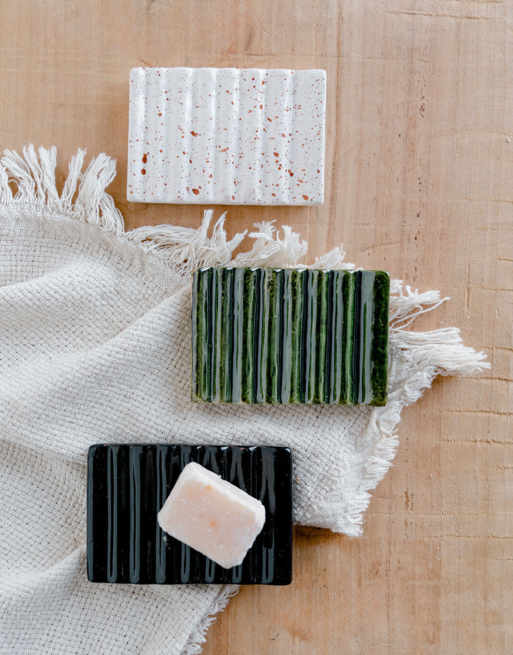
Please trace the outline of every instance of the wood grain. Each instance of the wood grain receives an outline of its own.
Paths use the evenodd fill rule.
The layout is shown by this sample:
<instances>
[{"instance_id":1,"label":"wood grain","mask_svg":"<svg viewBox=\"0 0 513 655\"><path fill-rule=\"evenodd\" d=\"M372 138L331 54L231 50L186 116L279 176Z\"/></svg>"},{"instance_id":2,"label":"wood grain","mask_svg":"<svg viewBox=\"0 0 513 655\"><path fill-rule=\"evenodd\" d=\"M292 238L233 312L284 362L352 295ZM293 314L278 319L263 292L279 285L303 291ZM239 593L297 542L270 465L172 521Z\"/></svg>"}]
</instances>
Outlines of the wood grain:
<instances>
[{"instance_id":1,"label":"wood grain","mask_svg":"<svg viewBox=\"0 0 513 655\"><path fill-rule=\"evenodd\" d=\"M310 260L344 241L349 260L362 267L383 268L422 290L437 288L453 299L441 309L418 320L418 329L460 325L466 343L487 352L494 368L478 379L439 379L422 400L405 412L400 431L401 445L393 468L374 494L361 540L301 527L295 532L295 581L287 588L244 588L209 631L206 655L363 654L507 654L513 652L513 514L513 456L511 374L513 299L513 135L512 0L281 0L149 0L21 0L0 4L0 144L18 150L30 142L59 147L59 180L62 185L70 155L83 146L92 154L104 151L118 159L118 176L110 190L125 217L127 228L164 223L199 226L201 207L128 204L125 196L129 68L141 65L325 68L328 78L326 205L308 208L229 207L229 232L234 233L264 219L291 225L310 243Z\"/></svg>"}]
</instances>

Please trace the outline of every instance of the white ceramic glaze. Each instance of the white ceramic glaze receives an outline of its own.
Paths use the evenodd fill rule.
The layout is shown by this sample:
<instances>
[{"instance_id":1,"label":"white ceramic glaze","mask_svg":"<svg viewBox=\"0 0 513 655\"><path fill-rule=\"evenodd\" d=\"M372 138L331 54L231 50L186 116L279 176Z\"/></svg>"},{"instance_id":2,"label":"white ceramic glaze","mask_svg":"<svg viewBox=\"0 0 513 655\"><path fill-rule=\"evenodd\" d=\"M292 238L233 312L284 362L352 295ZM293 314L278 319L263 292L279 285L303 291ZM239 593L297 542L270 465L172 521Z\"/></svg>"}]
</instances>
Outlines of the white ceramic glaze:
<instances>
[{"instance_id":1,"label":"white ceramic glaze","mask_svg":"<svg viewBox=\"0 0 513 655\"><path fill-rule=\"evenodd\" d=\"M131 71L127 198L135 202L278 205L318 205L323 203L324 189L325 115L326 73L322 70L293 71L289 70L190 68L136 68Z\"/></svg>"}]
</instances>

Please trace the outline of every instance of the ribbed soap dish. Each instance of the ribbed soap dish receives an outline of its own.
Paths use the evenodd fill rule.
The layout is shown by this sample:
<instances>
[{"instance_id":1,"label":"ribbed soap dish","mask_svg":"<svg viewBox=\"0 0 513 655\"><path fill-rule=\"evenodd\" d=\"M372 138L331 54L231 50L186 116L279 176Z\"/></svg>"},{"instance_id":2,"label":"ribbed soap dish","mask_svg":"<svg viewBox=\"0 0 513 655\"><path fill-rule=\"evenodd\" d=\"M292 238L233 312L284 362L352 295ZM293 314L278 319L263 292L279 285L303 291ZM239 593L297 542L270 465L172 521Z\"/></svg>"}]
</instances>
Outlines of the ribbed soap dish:
<instances>
[{"instance_id":1,"label":"ribbed soap dish","mask_svg":"<svg viewBox=\"0 0 513 655\"><path fill-rule=\"evenodd\" d=\"M389 274L382 271L355 271L333 270L205 267L194 271L192 278L192 401L197 402L255 403L285 404L296 403L358 405L385 405L387 401L388 366L389 297L390 283Z\"/></svg>"}]
</instances>

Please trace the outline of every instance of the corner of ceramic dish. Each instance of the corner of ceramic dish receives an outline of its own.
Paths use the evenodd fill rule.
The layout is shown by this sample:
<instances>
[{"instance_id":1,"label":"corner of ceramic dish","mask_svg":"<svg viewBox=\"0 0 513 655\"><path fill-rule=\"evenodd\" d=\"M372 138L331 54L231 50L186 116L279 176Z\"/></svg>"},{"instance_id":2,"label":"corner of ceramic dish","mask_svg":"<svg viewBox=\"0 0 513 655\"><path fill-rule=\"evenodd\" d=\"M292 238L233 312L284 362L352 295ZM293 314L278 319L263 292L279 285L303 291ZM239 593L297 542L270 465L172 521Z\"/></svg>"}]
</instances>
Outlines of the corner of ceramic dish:
<instances>
[{"instance_id":1,"label":"corner of ceramic dish","mask_svg":"<svg viewBox=\"0 0 513 655\"><path fill-rule=\"evenodd\" d=\"M131 83L137 79L139 79L144 76L145 72L148 69L144 67L135 67L130 70L130 74L129 78Z\"/></svg>"}]
</instances>

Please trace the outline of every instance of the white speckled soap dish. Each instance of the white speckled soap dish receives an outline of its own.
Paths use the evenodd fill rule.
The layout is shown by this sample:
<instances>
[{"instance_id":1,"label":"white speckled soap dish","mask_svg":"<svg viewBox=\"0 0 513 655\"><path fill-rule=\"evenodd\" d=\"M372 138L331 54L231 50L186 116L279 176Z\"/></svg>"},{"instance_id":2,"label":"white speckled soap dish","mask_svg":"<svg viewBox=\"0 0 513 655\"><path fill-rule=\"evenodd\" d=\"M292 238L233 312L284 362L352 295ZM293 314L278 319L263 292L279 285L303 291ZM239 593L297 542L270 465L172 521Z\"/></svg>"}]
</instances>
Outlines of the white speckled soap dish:
<instances>
[{"instance_id":1,"label":"white speckled soap dish","mask_svg":"<svg viewBox=\"0 0 513 655\"><path fill-rule=\"evenodd\" d=\"M140 202L189 204L322 205L324 197L324 172L326 73L322 70L294 71L290 70L191 68L136 68L131 71L127 197L129 201Z\"/></svg>"}]
</instances>

